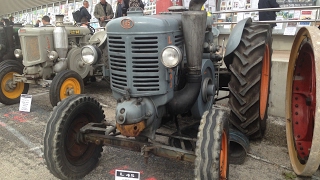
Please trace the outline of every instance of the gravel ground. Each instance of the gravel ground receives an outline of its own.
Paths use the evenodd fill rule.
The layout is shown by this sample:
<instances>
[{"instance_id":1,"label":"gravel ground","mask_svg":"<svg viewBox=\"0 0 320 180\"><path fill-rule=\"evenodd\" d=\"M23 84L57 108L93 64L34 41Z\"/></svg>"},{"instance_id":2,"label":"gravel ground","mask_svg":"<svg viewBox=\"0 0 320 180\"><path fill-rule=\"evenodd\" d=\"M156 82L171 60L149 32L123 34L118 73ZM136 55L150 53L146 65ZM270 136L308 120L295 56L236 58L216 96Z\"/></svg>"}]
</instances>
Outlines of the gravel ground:
<instances>
[{"instance_id":1,"label":"gravel ground","mask_svg":"<svg viewBox=\"0 0 320 180\"><path fill-rule=\"evenodd\" d=\"M1 167L0 169L1 179L57 179L47 170L42 158L43 140L43 132L52 108L49 101L48 89L32 86L29 92L33 96L31 112L27 113L18 111L19 104L8 106L0 105L0 128L1 132L0 139L0 157ZM230 165L229 171L230 175L229 179L258 180L273 179L271 180L292 179L320 179L320 174L319 169L312 178L300 178L296 177L292 170L289 159L288 152L286 147L285 122L284 118L274 117L269 117L267 130L264 139L257 141L251 141L250 146L250 151L244 164L240 165ZM123 169L141 172L141 180L189 180L193 179L193 172L194 164L187 162L183 162L155 156L149 156L148 164L144 163L144 159L139 153L126 150L109 147L105 147L100 161L97 167L83 179L92 180L103 179L114 180L114 169ZM107 119L113 119L116 101L111 97L111 91L105 82L89 84L86 88L86 93L95 98L101 103L105 112ZM164 131L170 131L170 129L161 129ZM161 141L166 141L166 139L158 139Z\"/></svg>"}]
</instances>

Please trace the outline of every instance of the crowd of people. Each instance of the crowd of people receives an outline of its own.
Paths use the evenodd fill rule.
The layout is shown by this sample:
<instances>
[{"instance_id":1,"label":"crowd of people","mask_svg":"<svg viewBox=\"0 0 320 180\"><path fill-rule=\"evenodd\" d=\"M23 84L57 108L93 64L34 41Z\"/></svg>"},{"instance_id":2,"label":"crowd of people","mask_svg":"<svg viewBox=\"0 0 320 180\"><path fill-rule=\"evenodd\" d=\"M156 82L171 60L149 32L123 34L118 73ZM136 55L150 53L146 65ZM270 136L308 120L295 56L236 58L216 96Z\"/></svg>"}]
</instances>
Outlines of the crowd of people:
<instances>
[{"instance_id":1,"label":"crowd of people","mask_svg":"<svg viewBox=\"0 0 320 180\"><path fill-rule=\"evenodd\" d=\"M106 23L110 20L114 18L122 17L127 15L127 9L130 7L140 7L144 10L144 5L141 0L117 0L117 4L115 14L112 7L106 0L100 0L100 3L99 3L95 5L93 14L95 18L99 21L99 25L102 27L105 27ZM90 21L92 18L91 14L88 11L89 3L87 0L83 0L83 5L80 9L81 18L81 25L79 26L89 26ZM34 24L35 27L46 26L51 26L50 21L50 17L46 15L44 16L43 16L41 20L37 20L35 26ZM14 17L10 15L9 19L3 18L1 19L0 26L6 26L13 25L14 23Z\"/></svg>"}]
</instances>

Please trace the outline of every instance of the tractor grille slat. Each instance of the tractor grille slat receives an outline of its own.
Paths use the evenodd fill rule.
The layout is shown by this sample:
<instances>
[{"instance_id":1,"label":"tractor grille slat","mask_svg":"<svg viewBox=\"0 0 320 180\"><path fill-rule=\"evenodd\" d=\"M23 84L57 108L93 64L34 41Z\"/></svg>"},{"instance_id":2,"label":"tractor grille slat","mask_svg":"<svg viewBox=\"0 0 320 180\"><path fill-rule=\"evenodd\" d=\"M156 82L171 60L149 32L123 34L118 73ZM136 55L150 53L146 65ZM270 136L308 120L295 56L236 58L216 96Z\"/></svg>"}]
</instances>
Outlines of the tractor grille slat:
<instances>
[{"instance_id":1,"label":"tractor grille slat","mask_svg":"<svg viewBox=\"0 0 320 180\"><path fill-rule=\"evenodd\" d=\"M160 66L158 58L159 48L158 42L159 40L158 36L150 36L152 37L137 35L138 36L115 35L110 35L108 38L109 51L112 87L118 89L123 93L125 88L129 87L131 93L137 95L142 94L149 93L157 94L160 90L160 78L161 76L159 70Z\"/></svg>"}]
</instances>

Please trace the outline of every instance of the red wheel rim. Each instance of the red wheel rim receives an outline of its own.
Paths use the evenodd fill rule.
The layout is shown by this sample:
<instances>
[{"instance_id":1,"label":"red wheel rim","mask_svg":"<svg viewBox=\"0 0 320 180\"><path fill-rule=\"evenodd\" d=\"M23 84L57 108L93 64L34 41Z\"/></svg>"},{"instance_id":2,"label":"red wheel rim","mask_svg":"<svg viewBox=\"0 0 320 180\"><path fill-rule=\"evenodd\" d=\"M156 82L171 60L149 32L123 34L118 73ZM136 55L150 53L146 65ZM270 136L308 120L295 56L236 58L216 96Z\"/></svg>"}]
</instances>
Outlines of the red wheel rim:
<instances>
[{"instance_id":1,"label":"red wheel rim","mask_svg":"<svg viewBox=\"0 0 320 180\"><path fill-rule=\"evenodd\" d=\"M223 179L227 179L228 160L228 142L227 135L225 131L223 131L222 138L221 146L220 157L220 178L221 180Z\"/></svg>"},{"instance_id":2,"label":"red wheel rim","mask_svg":"<svg viewBox=\"0 0 320 180\"><path fill-rule=\"evenodd\" d=\"M308 159L312 143L313 134L314 126L315 110L316 102L316 86L314 56L312 46L310 43L305 43L300 47L299 55L296 61L293 77L292 90L292 98L291 109L293 136L298 158L303 165Z\"/></svg>"},{"instance_id":3,"label":"red wheel rim","mask_svg":"<svg viewBox=\"0 0 320 180\"><path fill-rule=\"evenodd\" d=\"M263 61L262 68L261 76L260 95L260 119L262 120L264 119L268 103L268 99L270 78L270 51L269 46L270 45L266 44Z\"/></svg>"}]
</instances>

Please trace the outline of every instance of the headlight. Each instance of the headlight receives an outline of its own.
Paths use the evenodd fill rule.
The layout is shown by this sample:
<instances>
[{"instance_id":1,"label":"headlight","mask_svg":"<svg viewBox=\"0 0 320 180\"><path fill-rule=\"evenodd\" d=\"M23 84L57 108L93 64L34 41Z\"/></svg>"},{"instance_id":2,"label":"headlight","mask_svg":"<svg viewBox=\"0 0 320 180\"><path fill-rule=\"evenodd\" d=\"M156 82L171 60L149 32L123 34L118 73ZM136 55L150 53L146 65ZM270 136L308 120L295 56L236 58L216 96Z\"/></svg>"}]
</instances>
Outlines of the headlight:
<instances>
[{"instance_id":1,"label":"headlight","mask_svg":"<svg viewBox=\"0 0 320 180\"><path fill-rule=\"evenodd\" d=\"M91 64L97 63L96 62L97 60L99 55L98 54L97 50L94 46L90 45L88 45L83 47L82 46L81 53L81 58L84 63L92 65Z\"/></svg>"},{"instance_id":2,"label":"headlight","mask_svg":"<svg viewBox=\"0 0 320 180\"><path fill-rule=\"evenodd\" d=\"M58 57L58 53L55 51L50 51L48 54L48 58L52 61L56 60Z\"/></svg>"},{"instance_id":3,"label":"headlight","mask_svg":"<svg viewBox=\"0 0 320 180\"><path fill-rule=\"evenodd\" d=\"M22 57L22 53L21 49L15 49L14 52L15 57L17 58L21 58Z\"/></svg>"},{"instance_id":4,"label":"headlight","mask_svg":"<svg viewBox=\"0 0 320 180\"><path fill-rule=\"evenodd\" d=\"M166 46L162 52L161 57L161 61L165 67L171 68L175 67L180 63L182 59L182 55L181 51L178 47L174 46Z\"/></svg>"}]
</instances>

